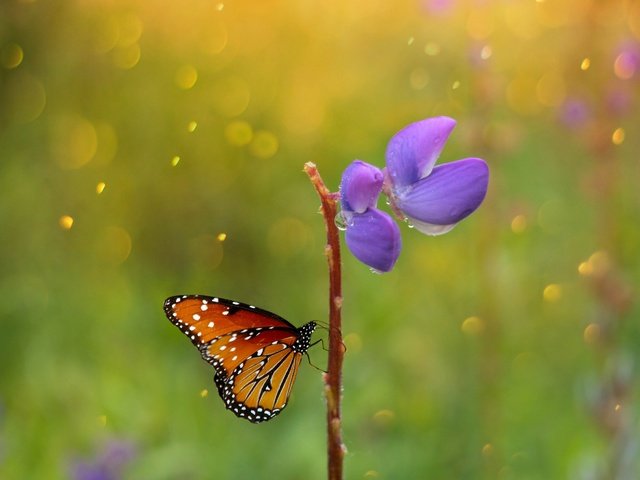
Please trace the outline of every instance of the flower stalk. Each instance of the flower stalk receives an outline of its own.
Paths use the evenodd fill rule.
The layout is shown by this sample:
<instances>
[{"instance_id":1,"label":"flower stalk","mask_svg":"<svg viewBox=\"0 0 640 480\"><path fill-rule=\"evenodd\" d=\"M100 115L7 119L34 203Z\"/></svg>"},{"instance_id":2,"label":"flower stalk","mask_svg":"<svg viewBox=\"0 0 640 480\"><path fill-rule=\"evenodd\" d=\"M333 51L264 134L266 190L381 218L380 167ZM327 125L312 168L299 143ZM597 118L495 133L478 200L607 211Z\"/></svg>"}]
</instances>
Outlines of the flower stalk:
<instances>
[{"instance_id":1,"label":"flower stalk","mask_svg":"<svg viewBox=\"0 0 640 480\"><path fill-rule=\"evenodd\" d=\"M309 177L321 200L321 211L325 220L327 235L327 243L325 249L329 270L329 337L328 370L323 376L327 408L327 430L328 476L329 480L343 480L343 462L345 449L342 442L341 413L342 369L344 354L344 348L341 329L341 318L342 296L340 246L339 231L334 221L338 211L339 194L331 192L324 183L314 163L308 161L304 166L304 171Z\"/></svg>"}]
</instances>

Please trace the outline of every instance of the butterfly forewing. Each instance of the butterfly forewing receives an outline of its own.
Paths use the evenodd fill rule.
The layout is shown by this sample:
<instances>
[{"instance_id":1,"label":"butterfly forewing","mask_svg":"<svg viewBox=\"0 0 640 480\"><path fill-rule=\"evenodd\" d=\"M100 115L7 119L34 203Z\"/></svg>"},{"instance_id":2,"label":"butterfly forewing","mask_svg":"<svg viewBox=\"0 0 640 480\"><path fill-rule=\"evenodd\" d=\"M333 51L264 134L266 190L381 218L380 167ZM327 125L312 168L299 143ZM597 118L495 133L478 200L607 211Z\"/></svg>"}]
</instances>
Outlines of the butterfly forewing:
<instances>
[{"instance_id":1,"label":"butterfly forewing","mask_svg":"<svg viewBox=\"0 0 640 480\"><path fill-rule=\"evenodd\" d=\"M197 295L172 296L164 302L164 310L171 322L190 338L205 360L217 369L214 379L219 394L227 407L238 416L257 423L274 418L286 405L303 355L309 347L310 337L315 328L315 322L310 322L299 329L278 315L246 304L221 298Z\"/></svg>"},{"instance_id":2,"label":"butterfly forewing","mask_svg":"<svg viewBox=\"0 0 640 480\"><path fill-rule=\"evenodd\" d=\"M224 334L244 329L276 326L295 331L297 328L284 319L270 312L242 303L221 298L198 295L182 295L168 298L165 302L164 309L168 318L198 346Z\"/></svg>"}]
</instances>

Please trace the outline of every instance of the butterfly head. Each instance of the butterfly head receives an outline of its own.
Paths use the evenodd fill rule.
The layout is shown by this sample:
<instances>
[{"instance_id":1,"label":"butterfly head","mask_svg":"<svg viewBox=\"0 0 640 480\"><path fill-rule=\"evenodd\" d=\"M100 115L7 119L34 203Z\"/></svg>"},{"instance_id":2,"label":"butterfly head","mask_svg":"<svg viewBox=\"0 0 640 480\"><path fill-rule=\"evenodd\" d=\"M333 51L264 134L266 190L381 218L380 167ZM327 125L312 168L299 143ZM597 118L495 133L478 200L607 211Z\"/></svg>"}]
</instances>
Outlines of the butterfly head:
<instances>
[{"instance_id":1,"label":"butterfly head","mask_svg":"<svg viewBox=\"0 0 640 480\"><path fill-rule=\"evenodd\" d=\"M307 351L310 346L311 337L317 326L317 323L314 321L310 321L298 329L299 335L297 339L293 345L292 344L292 349L297 352L303 354Z\"/></svg>"}]
</instances>

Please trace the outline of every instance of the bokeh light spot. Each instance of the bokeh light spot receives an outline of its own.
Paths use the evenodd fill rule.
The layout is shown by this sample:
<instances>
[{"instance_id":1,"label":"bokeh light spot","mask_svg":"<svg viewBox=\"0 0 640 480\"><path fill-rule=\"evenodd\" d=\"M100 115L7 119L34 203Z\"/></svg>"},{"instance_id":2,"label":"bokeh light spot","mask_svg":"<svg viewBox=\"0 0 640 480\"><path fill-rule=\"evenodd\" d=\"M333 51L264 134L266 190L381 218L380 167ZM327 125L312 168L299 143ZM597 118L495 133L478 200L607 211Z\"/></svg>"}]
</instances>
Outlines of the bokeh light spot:
<instances>
[{"instance_id":1,"label":"bokeh light spot","mask_svg":"<svg viewBox=\"0 0 640 480\"><path fill-rule=\"evenodd\" d=\"M18 124L26 124L38 118L42 113L46 104L46 93L41 81L27 73L18 70L7 75L3 82L3 94L0 98L0 105L2 105L2 110L7 112L9 119Z\"/></svg>"},{"instance_id":2,"label":"bokeh light spot","mask_svg":"<svg viewBox=\"0 0 640 480\"><path fill-rule=\"evenodd\" d=\"M578 271L580 275L587 276L591 275L593 272L593 268L592 264L588 261L582 261L578 266Z\"/></svg>"},{"instance_id":3,"label":"bokeh light spot","mask_svg":"<svg viewBox=\"0 0 640 480\"><path fill-rule=\"evenodd\" d=\"M566 89L564 79L558 72L553 71L545 74L541 77L537 84L536 91L538 99L544 106L555 107L559 106L564 102L566 94Z\"/></svg>"},{"instance_id":4,"label":"bokeh light spot","mask_svg":"<svg viewBox=\"0 0 640 480\"><path fill-rule=\"evenodd\" d=\"M251 153L257 157L264 159L270 158L277 153L279 146L278 139L273 133L266 131L258 131L254 136L252 141L249 146Z\"/></svg>"},{"instance_id":5,"label":"bokeh light spot","mask_svg":"<svg viewBox=\"0 0 640 480\"><path fill-rule=\"evenodd\" d=\"M426 69L419 66L410 73L409 82L411 86L414 90L420 90L424 88L428 85L430 77Z\"/></svg>"},{"instance_id":6,"label":"bokeh light spot","mask_svg":"<svg viewBox=\"0 0 640 480\"><path fill-rule=\"evenodd\" d=\"M209 392L208 391L207 389L202 389L199 394L201 398L203 398L207 397Z\"/></svg>"},{"instance_id":7,"label":"bokeh light spot","mask_svg":"<svg viewBox=\"0 0 640 480\"><path fill-rule=\"evenodd\" d=\"M121 47L130 47L137 43L141 37L143 32L143 24L138 16L132 13L128 13L121 16L118 20L118 39L117 44Z\"/></svg>"},{"instance_id":8,"label":"bokeh light spot","mask_svg":"<svg viewBox=\"0 0 640 480\"><path fill-rule=\"evenodd\" d=\"M549 284L544 288L543 293L543 300L550 303L554 303L560 300L562 296L562 287L558 284Z\"/></svg>"},{"instance_id":9,"label":"bokeh light spot","mask_svg":"<svg viewBox=\"0 0 640 480\"><path fill-rule=\"evenodd\" d=\"M187 90L192 88L196 83L198 79L198 73L196 69L191 65L183 65L176 71L174 79L176 84L180 89Z\"/></svg>"},{"instance_id":10,"label":"bokeh light spot","mask_svg":"<svg viewBox=\"0 0 640 480\"><path fill-rule=\"evenodd\" d=\"M297 254L309 244L311 236L307 225L298 219L290 217L285 217L276 221L269 230L267 238L269 249L273 254L284 258L293 256Z\"/></svg>"},{"instance_id":11,"label":"bokeh light spot","mask_svg":"<svg viewBox=\"0 0 640 480\"><path fill-rule=\"evenodd\" d=\"M96 53L104 54L112 50L118 43L120 32L118 20L113 16L105 16L95 27L93 33L94 36L93 41L93 47Z\"/></svg>"},{"instance_id":12,"label":"bokeh light spot","mask_svg":"<svg viewBox=\"0 0 640 480\"><path fill-rule=\"evenodd\" d=\"M480 58L483 60L488 60L492 55L492 47L489 45L484 45L481 50L480 53Z\"/></svg>"},{"instance_id":13,"label":"bokeh light spot","mask_svg":"<svg viewBox=\"0 0 640 480\"><path fill-rule=\"evenodd\" d=\"M454 90L458 89L460 87L461 83L459 80L455 80L457 81L454 81L451 88Z\"/></svg>"},{"instance_id":14,"label":"bokeh light spot","mask_svg":"<svg viewBox=\"0 0 640 480\"><path fill-rule=\"evenodd\" d=\"M539 110L539 103L536 101L537 97L537 81L528 76L518 76L509 82L506 91L507 102L512 109L518 113L523 114L536 114Z\"/></svg>"},{"instance_id":15,"label":"bokeh light spot","mask_svg":"<svg viewBox=\"0 0 640 480\"><path fill-rule=\"evenodd\" d=\"M388 409L382 409L374 413L373 418L378 425L386 426L393 422L394 418L395 418L395 414L392 410Z\"/></svg>"},{"instance_id":16,"label":"bokeh light spot","mask_svg":"<svg viewBox=\"0 0 640 480\"><path fill-rule=\"evenodd\" d=\"M98 138L96 129L92 123L83 117L70 115L61 117L54 123L53 128L51 149L56 162L62 169L77 169L82 167L94 158L98 147Z\"/></svg>"},{"instance_id":17,"label":"bokeh light spot","mask_svg":"<svg viewBox=\"0 0 640 480\"><path fill-rule=\"evenodd\" d=\"M428 42L424 47L424 53L428 55L429 56L435 56L439 54L441 50L441 49L440 45L435 42Z\"/></svg>"},{"instance_id":18,"label":"bokeh light spot","mask_svg":"<svg viewBox=\"0 0 640 480\"><path fill-rule=\"evenodd\" d=\"M113 50L113 62L115 66L121 69L126 70L133 68L137 65L141 57L141 50L139 44L135 44L126 46L127 47L119 47Z\"/></svg>"},{"instance_id":19,"label":"bokeh light spot","mask_svg":"<svg viewBox=\"0 0 640 480\"><path fill-rule=\"evenodd\" d=\"M69 215L64 215L60 217L59 222L60 227L64 229L65 230L70 230L72 227L74 223L74 218Z\"/></svg>"},{"instance_id":20,"label":"bokeh light spot","mask_svg":"<svg viewBox=\"0 0 640 480\"><path fill-rule=\"evenodd\" d=\"M585 71L589 69L591 64L591 61L589 57L585 57L582 61L580 67L581 70Z\"/></svg>"},{"instance_id":21,"label":"bokeh light spot","mask_svg":"<svg viewBox=\"0 0 640 480\"><path fill-rule=\"evenodd\" d=\"M616 76L620 79L625 80L631 79L635 74L639 66L640 60L636 58L636 54L632 52L621 52L616 58L614 62L614 72Z\"/></svg>"},{"instance_id":22,"label":"bokeh light spot","mask_svg":"<svg viewBox=\"0 0 640 480\"><path fill-rule=\"evenodd\" d=\"M553 199L545 202L539 209L537 213L537 221L541 228L547 233L554 234L559 232L565 224L565 219L564 221L566 207L565 203L557 199Z\"/></svg>"},{"instance_id":23,"label":"bokeh light spot","mask_svg":"<svg viewBox=\"0 0 640 480\"><path fill-rule=\"evenodd\" d=\"M9 69L13 69L17 67L22 63L24 56L23 50L19 45L14 43L10 43L3 48L0 54L0 60L4 68Z\"/></svg>"},{"instance_id":24,"label":"bokeh light spot","mask_svg":"<svg viewBox=\"0 0 640 480\"><path fill-rule=\"evenodd\" d=\"M590 323L590 324L586 326L583 332L583 338L586 343L591 345L596 344L600 340L601 334L601 328L598 324L594 323Z\"/></svg>"},{"instance_id":25,"label":"bokeh light spot","mask_svg":"<svg viewBox=\"0 0 640 480\"><path fill-rule=\"evenodd\" d=\"M249 104L251 95L249 87L246 81L239 77L233 76L218 80L212 88L213 104L214 108L222 115L228 117L235 117L241 115L247 108Z\"/></svg>"},{"instance_id":26,"label":"bokeh light spot","mask_svg":"<svg viewBox=\"0 0 640 480\"><path fill-rule=\"evenodd\" d=\"M92 161L93 164L101 166L106 166L112 161L116 154L118 149L118 140L116 132L112 125L104 122L98 122L95 126L97 137L97 149Z\"/></svg>"},{"instance_id":27,"label":"bokeh light spot","mask_svg":"<svg viewBox=\"0 0 640 480\"><path fill-rule=\"evenodd\" d=\"M223 22L218 19L212 19L202 40L201 46L202 52L212 55L220 54L225 48L228 42L228 32Z\"/></svg>"},{"instance_id":28,"label":"bokeh light spot","mask_svg":"<svg viewBox=\"0 0 640 480\"><path fill-rule=\"evenodd\" d=\"M216 238L220 242L224 242L226 240L227 236L227 234L225 233L219 233Z\"/></svg>"},{"instance_id":29,"label":"bokeh light spot","mask_svg":"<svg viewBox=\"0 0 640 480\"><path fill-rule=\"evenodd\" d=\"M615 145L620 145L624 142L625 138L625 131L622 127L618 127L613 133L611 139L612 137L612 143Z\"/></svg>"},{"instance_id":30,"label":"bokeh light spot","mask_svg":"<svg viewBox=\"0 0 640 480\"><path fill-rule=\"evenodd\" d=\"M191 133L192 133L196 130L198 125L196 121L190 121L187 126L187 131Z\"/></svg>"},{"instance_id":31,"label":"bokeh light spot","mask_svg":"<svg viewBox=\"0 0 640 480\"><path fill-rule=\"evenodd\" d=\"M132 250L132 239L128 231L121 227L117 226L107 226L97 240L96 250L98 257L107 263L114 265L118 265L124 262L129 257Z\"/></svg>"},{"instance_id":32,"label":"bokeh light spot","mask_svg":"<svg viewBox=\"0 0 640 480\"><path fill-rule=\"evenodd\" d=\"M236 146L242 146L247 145L253 140L253 130L251 126L247 121L237 120L228 124L225 129L225 137L230 144Z\"/></svg>"},{"instance_id":33,"label":"bokeh light spot","mask_svg":"<svg viewBox=\"0 0 640 480\"><path fill-rule=\"evenodd\" d=\"M527 226L527 220L524 214L518 214L512 219L511 224L511 228L512 232L518 234L522 233L526 230Z\"/></svg>"},{"instance_id":34,"label":"bokeh light spot","mask_svg":"<svg viewBox=\"0 0 640 480\"><path fill-rule=\"evenodd\" d=\"M589 257L588 262L591 267L593 275L594 274L600 275L612 269L612 261L610 255L605 251L596 251Z\"/></svg>"},{"instance_id":35,"label":"bokeh light spot","mask_svg":"<svg viewBox=\"0 0 640 480\"><path fill-rule=\"evenodd\" d=\"M96 186L96 193L99 194L97 195L102 194L106 187L106 183L104 182L99 182Z\"/></svg>"},{"instance_id":36,"label":"bokeh light spot","mask_svg":"<svg viewBox=\"0 0 640 480\"><path fill-rule=\"evenodd\" d=\"M476 316L472 316L465 319L462 323L461 327L461 331L467 335L473 336L481 334L485 328L485 324L483 320Z\"/></svg>"},{"instance_id":37,"label":"bokeh light spot","mask_svg":"<svg viewBox=\"0 0 640 480\"><path fill-rule=\"evenodd\" d=\"M494 452L494 448L492 444L490 443L486 443L482 448L481 452L484 457L490 457L492 456Z\"/></svg>"},{"instance_id":38,"label":"bokeh light spot","mask_svg":"<svg viewBox=\"0 0 640 480\"><path fill-rule=\"evenodd\" d=\"M170 162L171 166L175 167L179 164L180 160L180 156L177 156L177 155L173 157L172 158Z\"/></svg>"}]
</instances>

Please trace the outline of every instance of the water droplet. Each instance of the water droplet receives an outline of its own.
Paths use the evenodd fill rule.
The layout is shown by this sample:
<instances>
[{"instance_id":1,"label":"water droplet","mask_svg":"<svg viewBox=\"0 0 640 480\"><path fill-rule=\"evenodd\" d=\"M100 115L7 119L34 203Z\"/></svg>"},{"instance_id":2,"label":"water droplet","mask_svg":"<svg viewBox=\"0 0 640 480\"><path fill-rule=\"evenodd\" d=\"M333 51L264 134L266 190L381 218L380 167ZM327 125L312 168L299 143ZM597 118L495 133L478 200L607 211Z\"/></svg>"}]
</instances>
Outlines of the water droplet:
<instances>
[{"instance_id":1,"label":"water droplet","mask_svg":"<svg viewBox=\"0 0 640 480\"><path fill-rule=\"evenodd\" d=\"M337 228L341 231L346 231L348 224L342 212L338 212L335 217L334 221Z\"/></svg>"},{"instance_id":2,"label":"water droplet","mask_svg":"<svg viewBox=\"0 0 640 480\"><path fill-rule=\"evenodd\" d=\"M412 229L415 228L414 225L407 221L408 228Z\"/></svg>"},{"instance_id":3,"label":"water droplet","mask_svg":"<svg viewBox=\"0 0 640 480\"><path fill-rule=\"evenodd\" d=\"M384 273L384 272L378 270L372 267L369 268L369 269L371 273L378 275L380 275Z\"/></svg>"}]
</instances>

